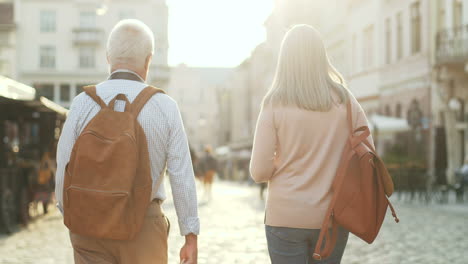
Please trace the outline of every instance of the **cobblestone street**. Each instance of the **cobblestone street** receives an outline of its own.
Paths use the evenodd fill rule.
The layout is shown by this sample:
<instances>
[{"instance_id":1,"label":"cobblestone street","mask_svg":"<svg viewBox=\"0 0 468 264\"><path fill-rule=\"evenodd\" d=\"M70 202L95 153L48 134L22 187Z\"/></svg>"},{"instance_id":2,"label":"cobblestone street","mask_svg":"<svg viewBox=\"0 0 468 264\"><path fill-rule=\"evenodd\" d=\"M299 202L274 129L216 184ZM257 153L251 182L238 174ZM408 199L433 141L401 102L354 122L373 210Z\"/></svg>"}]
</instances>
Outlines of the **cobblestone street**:
<instances>
[{"instance_id":1,"label":"cobblestone street","mask_svg":"<svg viewBox=\"0 0 468 264\"><path fill-rule=\"evenodd\" d=\"M342 263L357 263L361 264L372 263L428 263L432 264L445 263L468 263L468 206L457 205L437 206L412 205L394 202L401 221L396 225L389 213L379 236L371 246L351 235ZM269 263L263 226L263 203L258 196L258 188L251 186L217 181L214 186L212 202L206 203L200 193L200 215L202 223L202 233L199 239L199 264L214 263ZM68 237L67 229L62 225L62 219L57 210L53 210L49 215L42 217L10 236L0 235L0 263L24 264L31 263L39 264L72 263L72 252ZM172 223L170 239L170 256L169 263L178 263L178 252L183 243L183 238L179 235L175 213L170 200L165 203L165 210Z\"/></svg>"}]
</instances>

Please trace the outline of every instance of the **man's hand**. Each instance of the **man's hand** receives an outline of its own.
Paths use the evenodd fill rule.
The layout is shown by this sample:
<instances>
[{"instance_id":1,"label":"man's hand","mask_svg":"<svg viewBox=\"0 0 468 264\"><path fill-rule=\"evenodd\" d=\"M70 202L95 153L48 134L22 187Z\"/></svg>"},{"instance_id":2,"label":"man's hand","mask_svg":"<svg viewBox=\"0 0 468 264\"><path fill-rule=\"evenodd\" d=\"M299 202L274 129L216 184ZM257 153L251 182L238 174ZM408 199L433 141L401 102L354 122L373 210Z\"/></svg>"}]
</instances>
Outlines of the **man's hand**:
<instances>
[{"instance_id":1,"label":"man's hand","mask_svg":"<svg viewBox=\"0 0 468 264\"><path fill-rule=\"evenodd\" d=\"M193 234L188 234L190 235L185 236L185 244L182 248L180 252L180 262L186 264L197 264L197 257L198 253L197 244L197 236Z\"/></svg>"}]
</instances>

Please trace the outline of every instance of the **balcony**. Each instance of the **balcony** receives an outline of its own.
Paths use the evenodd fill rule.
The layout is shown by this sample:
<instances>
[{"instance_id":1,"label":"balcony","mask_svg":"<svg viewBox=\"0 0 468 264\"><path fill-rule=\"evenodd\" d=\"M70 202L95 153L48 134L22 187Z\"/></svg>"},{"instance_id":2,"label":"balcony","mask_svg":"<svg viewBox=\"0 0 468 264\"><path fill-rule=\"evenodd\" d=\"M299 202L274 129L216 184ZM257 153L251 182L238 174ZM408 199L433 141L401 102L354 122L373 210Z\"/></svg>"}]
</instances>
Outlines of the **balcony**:
<instances>
[{"instance_id":1,"label":"balcony","mask_svg":"<svg viewBox=\"0 0 468 264\"><path fill-rule=\"evenodd\" d=\"M468 25L464 25L462 26L443 30L437 33L436 42L436 64L464 64L468 62Z\"/></svg>"},{"instance_id":2,"label":"balcony","mask_svg":"<svg viewBox=\"0 0 468 264\"><path fill-rule=\"evenodd\" d=\"M102 29L96 28L76 28L74 29L73 30L73 40L75 45L100 45L104 40L104 32Z\"/></svg>"}]
</instances>

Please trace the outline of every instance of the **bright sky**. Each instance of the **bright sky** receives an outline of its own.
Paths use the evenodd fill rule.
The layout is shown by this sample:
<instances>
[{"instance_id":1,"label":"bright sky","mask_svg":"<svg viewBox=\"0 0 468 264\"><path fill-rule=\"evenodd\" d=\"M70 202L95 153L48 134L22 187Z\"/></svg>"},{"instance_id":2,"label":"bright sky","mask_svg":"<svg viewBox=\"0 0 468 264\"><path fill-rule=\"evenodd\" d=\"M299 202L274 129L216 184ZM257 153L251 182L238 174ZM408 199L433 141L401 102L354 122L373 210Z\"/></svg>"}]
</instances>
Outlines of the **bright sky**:
<instances>
[{"instance_id":1,"label":"bright sky","mask_svg":"<svg viewBox=\"0 0 468 264\"><path fill-rule=\"evenodd\" d=\"M235 67L248 57L255 46L265 40L265 32L263 24L273 9L273 0L168 0L169 10L169 64L173 66L183 63L189 66L208 67Z\"/></svg>"}]
</instances>

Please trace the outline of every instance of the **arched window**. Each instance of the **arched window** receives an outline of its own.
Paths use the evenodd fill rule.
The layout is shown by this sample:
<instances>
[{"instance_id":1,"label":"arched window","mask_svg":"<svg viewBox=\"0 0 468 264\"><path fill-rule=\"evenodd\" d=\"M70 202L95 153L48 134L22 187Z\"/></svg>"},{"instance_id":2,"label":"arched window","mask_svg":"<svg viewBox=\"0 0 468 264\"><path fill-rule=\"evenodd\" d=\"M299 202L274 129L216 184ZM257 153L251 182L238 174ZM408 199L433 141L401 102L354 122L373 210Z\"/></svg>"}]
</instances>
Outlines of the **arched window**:
<instances>
[{"instance_id":1,"label":"arched window","mask_svg":"<svg viewBox=\"0 0 468 264\"><path fill-rule=\"evenodd\" d=\"M391 110L389 105L386 105L385 108L385 115L387 116L391 116Z\"/></svg>"},{"instance_id":2,"label":"arched window","mask_svg":"<svg viewBox=\"0 0 468 264\"><path fill-rule=\"evenodd\" d=\"M402 116L402 108L401 103L397 103L395 111L395 115L396 117L401 118Z\"/></svg>"}]
</instances>

